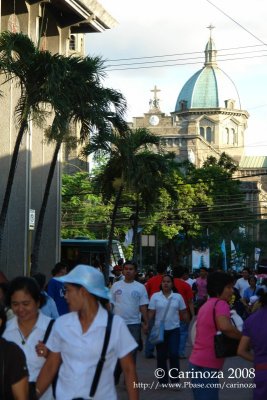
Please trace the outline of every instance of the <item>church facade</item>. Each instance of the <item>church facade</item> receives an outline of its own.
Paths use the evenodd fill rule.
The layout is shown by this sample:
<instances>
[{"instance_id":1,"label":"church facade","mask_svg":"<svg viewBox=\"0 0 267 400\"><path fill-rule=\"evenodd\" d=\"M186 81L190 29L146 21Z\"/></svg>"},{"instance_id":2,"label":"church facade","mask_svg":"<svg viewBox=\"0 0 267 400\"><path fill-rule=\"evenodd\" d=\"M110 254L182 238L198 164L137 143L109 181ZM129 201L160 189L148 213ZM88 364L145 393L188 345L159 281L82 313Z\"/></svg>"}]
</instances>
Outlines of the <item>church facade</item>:
<instances>
[{"instance_id":1,"label":"church facade","mask_svg":"<svg viewBox=\"0 0 267 400\"><path fill-rule=\"evenodd\" d=\"M174 111L167 115L161 111L158 94L160 90L155 86L153 90L153 97L149 102L149 111L142 116L133 118L130 127L134 129L141 127L145 127L161 138L161 142L165 145L166 151L175 152L178 161L190 160L197 168L201 166L208 156L213 156L219 159L220 153L225 152L233 158L238 166L237 176L242 177L243 187L248 201L256 219L263 221L267 218L267 157L257 157L245 156L245 135L250 114L242 107L238 91L233 81L217 64L217 52L211 34L204 51L205 57L204 66L189 78L182 88L178 96ZM249 230L249 234L253 240L261 240L264 232L260 224L256 224Z\"/></svg>"}]
</instances>

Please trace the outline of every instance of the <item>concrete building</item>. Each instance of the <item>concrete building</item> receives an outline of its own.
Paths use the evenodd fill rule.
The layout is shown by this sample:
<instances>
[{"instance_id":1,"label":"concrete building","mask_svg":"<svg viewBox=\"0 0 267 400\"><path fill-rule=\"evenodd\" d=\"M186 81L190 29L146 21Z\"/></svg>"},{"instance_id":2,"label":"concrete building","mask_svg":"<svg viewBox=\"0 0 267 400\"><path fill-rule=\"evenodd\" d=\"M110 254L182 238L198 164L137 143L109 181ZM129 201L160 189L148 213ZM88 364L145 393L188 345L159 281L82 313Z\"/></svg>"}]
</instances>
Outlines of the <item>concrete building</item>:
<instances>
[{"instance_id":1,"label":"concrete building","mask_svg":"<svg viewBox=\"0 0 267 400\"><path fill-rule=\"evenodd\" d=\"M48 50L54 53L84 55L84 33L102 32L116 25L116 21L112 18L96 0L46 0L42 1L32 0L0 0L0 31L22 32L30 37L39 48ZM45 143L43 129L37 128L31 124L21 146L5 229L2 258L0 262L0 268L9 278L21 274L25 274L28 270L34 231L29 229L29 214L33 223L33 213L29 210L35 210L35 220L37 220L52 154L55 146ZM0 85L3 96L0 100L0 125L1 129L0 142L0 165L1 169L0 182L0 203L5 190L11 155L13 150L18 128L14 110L19 93L14 81ZM55 263L60 259L60 196L61 164L59 160L51 191L45 220L41 246L40 263L40 269L48 275Z\"/></svg>"}]
</instances>

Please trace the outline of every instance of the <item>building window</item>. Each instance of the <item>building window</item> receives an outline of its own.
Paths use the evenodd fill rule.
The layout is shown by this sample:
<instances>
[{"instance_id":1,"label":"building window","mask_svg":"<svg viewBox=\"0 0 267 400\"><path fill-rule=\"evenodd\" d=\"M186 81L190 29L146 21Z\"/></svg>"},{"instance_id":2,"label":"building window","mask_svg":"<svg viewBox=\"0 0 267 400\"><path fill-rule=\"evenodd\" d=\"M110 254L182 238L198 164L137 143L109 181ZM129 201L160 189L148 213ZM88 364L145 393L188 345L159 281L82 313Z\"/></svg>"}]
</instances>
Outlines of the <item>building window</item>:
<instances>
[{"instance_id":1,"label":"building window","mask_svg":"<svg viewBox=\"0 0 267 400\"><path fill-rule=\"evenodd\" d=\"M200 127L200 134L206 141L210 143L214 142L213 131L212 133L212 128L208 126L209 127Z\"/></svg>"},{"instance_id":2,"label":"building window","mask_svg":"<svg viewBox=\"0 0 267 400\"><path fill-rule=\"evenodd\" d=\"M212 141L212 134L211 129L212 128L208 127L206 129L206 139L210 144Z\"/></svg>"},{"instance_id":3,"label":"building window","mask_svg":"<svg viewBox=\"0 0 267 400\"><path fill-rule=\"evenodd\" d=\"M74 51L76 50L76 39L75 35L71 35L70 37L69 44L69 50Z\"/></svg>"}]
</instances>

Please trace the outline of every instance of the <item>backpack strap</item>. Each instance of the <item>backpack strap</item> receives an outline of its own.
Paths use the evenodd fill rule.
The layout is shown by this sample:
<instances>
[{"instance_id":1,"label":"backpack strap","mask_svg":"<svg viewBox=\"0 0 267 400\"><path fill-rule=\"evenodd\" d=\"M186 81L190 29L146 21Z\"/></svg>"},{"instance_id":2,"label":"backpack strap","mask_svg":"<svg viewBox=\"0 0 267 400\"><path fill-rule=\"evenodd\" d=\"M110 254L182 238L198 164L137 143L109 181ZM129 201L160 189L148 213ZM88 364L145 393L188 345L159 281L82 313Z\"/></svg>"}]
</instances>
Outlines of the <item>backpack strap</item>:
<instances>
[{"instance_id":1,"label":"backpack strap","mask_svg":"<svg viewBox=\"0 0 267 400\"><path fill-rule=\"evenodd\" d=\"M48 325L43 339L43 342L45 345L48 339L54 323L56 321L53 319L51 319Z\"/></svg>"},{"instance_id":2,"label":"backpack strap","mask_svg":"<svg viewBox=\"0 0 267 400\"><path fill-rule=\"evenodd\" d=\"M94 395L97 389L102 370L104 365L106 353L109 342L111 332L113 317L113 313L112 315L109 311L108 314L108 319L107 324L104 341L102 350L100 358L98 362L90 391L89 397L92 398Z\"/></svg>"}]
</instances>

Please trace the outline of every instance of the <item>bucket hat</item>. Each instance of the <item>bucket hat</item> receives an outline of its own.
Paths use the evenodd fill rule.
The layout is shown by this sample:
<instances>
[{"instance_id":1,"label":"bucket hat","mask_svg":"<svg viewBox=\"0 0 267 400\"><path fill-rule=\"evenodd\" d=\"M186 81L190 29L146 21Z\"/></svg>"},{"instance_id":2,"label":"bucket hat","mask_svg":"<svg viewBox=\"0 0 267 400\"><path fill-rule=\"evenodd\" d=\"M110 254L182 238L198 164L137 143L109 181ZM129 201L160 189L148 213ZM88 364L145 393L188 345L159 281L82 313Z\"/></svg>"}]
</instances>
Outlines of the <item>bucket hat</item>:
<instances>
[{"instance_id":1,"label":"bucket hat","mask_svg":"<svg viewBox=\"0 0 267 400\"><path fill-rule=\"evenodd\" d=\"M102 298L106 299L110 299L109 289L105 286L103 274L95 268L91 266L79 264L67 274L63 276L59 277L54 277L54 279L58 281L63 283L78 284L82 286L90 293Z\"/></svg>"}]
</instances>

